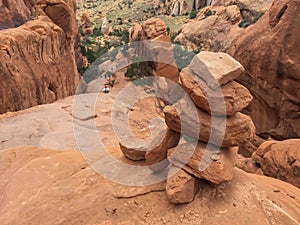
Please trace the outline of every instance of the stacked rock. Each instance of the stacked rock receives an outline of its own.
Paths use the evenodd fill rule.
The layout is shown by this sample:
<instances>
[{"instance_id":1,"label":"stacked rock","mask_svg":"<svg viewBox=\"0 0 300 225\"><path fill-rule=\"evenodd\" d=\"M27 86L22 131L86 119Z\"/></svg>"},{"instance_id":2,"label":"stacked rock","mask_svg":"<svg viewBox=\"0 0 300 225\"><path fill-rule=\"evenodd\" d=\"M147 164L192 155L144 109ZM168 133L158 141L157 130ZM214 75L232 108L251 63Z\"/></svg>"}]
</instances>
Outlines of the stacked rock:
<instances>
[{"instance_id":1,"label":"stacked rock","mask_svg":"<svg viewBox=\"0 0 300 225\"><path fill-rule=\"evenodd\" d=\"M181 71L179 80L181 85L184 89L192 101L185 97L174 104L164 108L165 120L169 129L178 133L176 137L181 133L190 137L197 139L196 143L190 142L183 143L174 148L166 150L164 148L160 153L156 150L155 154L151 151L146 153L146 161L156 162L156 166L152 165L151 169L160 170L164 167L166 163L160 165L163 159L167 158L170 164L166 190L171 203L186 203L192 201L198 190L199 179L203 179L213 184L217 185L225 181L231 180L233 176L234 158L236 147L244 144L250 140L255 135L255 127L250 117L239 112L248 105L252 99L250 92L242 85L233 80L239 77L244 71L242 65L227 54L223 53L202 52L195 56L189 66ZM191 113L194 107L196 114ZM158 154L160 158L156 157Z\"/></svg>"},{"instance_id":2,"label":"stacked rock","mask_svg":"<svg viewBox=\"0 0 300 225\"><path fill-rule=\"evenodd\" d=\"M227 54L223 53L202 52L195 56L189 66L180 71L179 81L181 86L187 94L176 101L173 105L169 105L164 108L165 121L159 121L154 127L151 140L147 142L133 142L131 138L124 138L120 145L122 151L126 157L132 160L145 160L151 170L155 172L159 172L168 169L168 176L166 186L167 195L172 203L187 203L192 201L199 189L199 183L201 179L216 185L232 179L236 147L244 144L254 137L255 127L249 116L240 113L251 101L252 97L247 88L233 80L239 77L244 71L242 65ZM168 89L163 87L166 80L157 83L158 89ZM186 141L182 141L181 136L185 135Z\"/></svg>"}]
</instances>

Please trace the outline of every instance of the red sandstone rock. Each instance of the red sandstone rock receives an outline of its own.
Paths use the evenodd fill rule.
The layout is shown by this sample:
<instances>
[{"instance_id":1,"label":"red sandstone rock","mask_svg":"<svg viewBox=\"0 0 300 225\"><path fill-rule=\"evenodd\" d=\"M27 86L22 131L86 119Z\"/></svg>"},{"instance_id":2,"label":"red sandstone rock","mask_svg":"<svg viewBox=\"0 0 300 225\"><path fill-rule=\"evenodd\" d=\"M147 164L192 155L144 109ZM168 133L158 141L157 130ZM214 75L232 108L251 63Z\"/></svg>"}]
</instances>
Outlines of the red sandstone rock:
<instances>
[{"instance_id":1,"label":"red sandstone rock","mask_svg":"<svg viewBox=\"0 0 300 225\"><path fill-rule=\"evenodd\" d=\"M300 136L300 117L299 113L300 109L300 56L299 52L300 44L299 40L300 36L300 17L299 13L300 9L300 2L297 0L282 0L274 2L269 11L255 24L245 29L243 33L235 42L230 49L229 53L239 61L245 68L247 72L238 80L252 92L254 98L248 108L248 112L257 128L257 134L269 134L277 138L291 138Z\"/></svg>"},{"instance_id":2,"label":"red sandstone rock","mask_svg":"<svg viewBox=\"0 0 300 225\"><path fill-rule=\"evenodd\" d=\"M253 153L252 158L260 165L262 170L265 175L274 177L285 181L295 185L295 186L300 187L300 139L291 139L283 141L267 141L262 144L257 150L257 151Z\"/></svg>"},{"instance_id":3,"label":"red sandstone rock","mask_svg":"<svg viewBox=\"0 0 300 225\"><path fill-rule=\"evenodd\" d=\"M0 107L0 113L28 108L38 104L49 103L61 98L74 94L78 82L80 77L77 71L74 47L76 49L75 43L78 33L78 29L75 17L75 3L72 1L67 2L63 1L44 1L27 3L33 7L36 3L34 14L35 18L16 28L12 29L7 29L0 31L0 72L2 75L0 81L1 90L0 95L1 102Z\"/></svg>"},{"instance_id":4,"label":"red sandstone rock","mask_svg":"<svg viewBox=\"0 0 300 225\"><path fill-rule=\"evenodd\" d=\"M143 23L142 25L134 24L130 31L130 42L145 41L150 41L148 45L144 44L145 46L137 49L137 55L141 57L148 58L150 57L152 62L148 64L153 68L153 75L163 77L175 82L178 82L178 71L177 66L174 59L173 47L172 47L170 38L167 34L166 26L163 20L158 18L151 18Z\"/></svg>"},{"instance_id":5,"label":"red sandstone rock","mask_svg":"<svg viewBox=\"0 0 300 225\"><path fill-rule=\"evenodd\" d=\"M233 170L234 164L233 160L234 156L234 151L231 150L231 148L222 148L219 150L213 146L209 147L206 143L199 142L197 145L189 143L182 144L168 151L168 158L172 164L177 167L182 168L189 173L201 179L204 179L210 182L215 184L219 184L225 181L231 180L233 176ZM204 158L206 151L212 151L211 156L207 158ZM187 154L191 154L192 153L191 157L187 159ZM204 167L200 169L200 165L204 165Z\"/></svg>"},{"instance_id":6,"label":"red sandstone rock","mask_svg":"<svg viewBox=\"0 0 300 225\"><path fill-rule=\"evenodd\" d=\"M234 81L233 81L221 86L221 91L220 96L212 90L203 82L201 84L194 79L196 75L191 75L192 71L185 69L180 72L180 82L183 87L192 99L195 104L209 113L212 111L216 114L222 115L233 115L245 108L252 100L252 96L246 87ZM226 108L225 111L218 103L223 101Z\"/></svg>"},{"instance_id":7,"label":"red sandstone rock","mask_svg":"<svg viewBox=\"0 0 300 225\"><path fill-rule=\"evenodd\" d=\"M166 187L166 192L170 202L177 204L188 203L194 200L195 195L196 195L199 190L199 180L193 176L183 170L178 170L180 171L174 172L179 169L174 167L170 167L169 172L169 176L167 180Z\"/></svg>"},{"instance_id":8,"label":"red sandstone rock","mask_svg":"<svg viewBox=\"0 0 300 225\"><path fill-rule=\"evenodd\" d=\"M174 147L178 144L180 138L180 134L175 132L175 131L168 129L162 141L161 140L161 138L157 138L152 141L151 146L156 146L151 151L147 151L146 155L145 156L146 162L149 166L150 169L154 171L159 171L165 168L169 164L167 160L165 161L163 160L167 159L167 150ZM161 143L156 143L159 141L161 141Z\"/></svg>"},{"instance_id":9,"label":"red sandstone rock","mask_svg":"<svg viewBox=\"0 0 300 225\"><path fill-rule=\"evenodd\" d=\"M165 118L167 126L171 129L175 131L179 132L198 139L204 142L211 141L211 144L220 144L224 147L238 146L247 143L251 139L252 139L255 133L255 128L252 121L248 116L241 113L238 113L232 116L228 116L225 121L222 117L214 117L214 127L212 124L212 118L209 114L202 110L196 107L194 109L191 102L181 98L178 102L171 106L166 106L164 109ZM193 114L194 110L196 110L196 115ZM224 127L220 124L224 123Z\"/></svg>"}]
</instances>

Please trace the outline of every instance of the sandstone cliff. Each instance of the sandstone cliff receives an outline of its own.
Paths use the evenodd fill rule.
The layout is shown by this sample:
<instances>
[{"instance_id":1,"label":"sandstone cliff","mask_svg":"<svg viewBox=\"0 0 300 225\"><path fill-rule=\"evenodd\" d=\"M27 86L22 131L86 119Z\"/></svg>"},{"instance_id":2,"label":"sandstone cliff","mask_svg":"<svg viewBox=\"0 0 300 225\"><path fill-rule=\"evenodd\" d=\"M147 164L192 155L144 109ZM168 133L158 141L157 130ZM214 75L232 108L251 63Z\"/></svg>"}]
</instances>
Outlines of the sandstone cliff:
<instances>
[{"instance_id":1,"label":"sandstone cliff","mask_svg":"<svg viewBox=\"0 0 300 225\"><path fill-rule=\"evenodd\" d=\"M299 40L300 36L300 17L299 13L300 9L300 0L283 0L281 1L275 1L268 12L255 24L246 29L244 33L237 39L229 51L245 68L247 73L240 77L239 81L251 90L254 98L249 108L249 112L255 124L259 134L268 134L280 139L300 136L300 117L299 113L300 109L300 56L299 52L300 46Z\"/></svg>"},{"instance_id":2,"label":"sandstone cliff","mask_svg":"<svg viewBox=\"0 0 300 225\"><path fill-rule=\"evenodd\" d=\"M17 21L11 17L4 17L0 20L7 25L7 27L1 26L0 28L8 28L0 30L0 85L1 89L0 94L0 113L28 108L35 105L52 102L58 99L74 94L79 78L76 65L76 56L80 59L80 53L78 53L78 29L75 17L75 1L57 1L47 0L38 2L25 0L21 2L9 2L1 7L3 14L3 9L9 15L20 11L18 18L23 18ZM19 11L14 10L17 7Z\"/></svg>"}]
</instances>

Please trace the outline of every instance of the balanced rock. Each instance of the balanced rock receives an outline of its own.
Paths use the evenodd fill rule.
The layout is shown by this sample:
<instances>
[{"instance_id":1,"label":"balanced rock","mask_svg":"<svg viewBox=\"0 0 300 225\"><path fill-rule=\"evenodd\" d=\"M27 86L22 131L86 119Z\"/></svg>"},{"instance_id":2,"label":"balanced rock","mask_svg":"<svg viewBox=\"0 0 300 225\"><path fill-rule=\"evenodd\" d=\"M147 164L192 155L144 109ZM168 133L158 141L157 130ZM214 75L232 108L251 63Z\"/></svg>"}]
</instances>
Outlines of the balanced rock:
<instances>
[{"instance_id":1,"label":"balanced rock","mask_svg":"<svg viewBox=\"0 0 300 225\"><path fill-rule=\"evenodd\" d=\"M235 151L231 148L223 148L219 149L215 146L211 145L207 145L206 143L198 142L198 144L192 143L185 143L173 148L168 151L168 158L171 163L175 166L183 169L189 173L201 179L204 179L210 182L215 184L219 184L225 181L231 180L233 176L234 158L234 153Z\"/></svg>"},{"instance_id":2,"label":"balanced rock","mask_svg":"<svg viewBox=\"0 0 300 225\"><path fill-rule=\"evenodd\" d=\"M198 75L199 78L205 81L208 86L212 89L217 89L223 84L225 84L237 78L244 73L244 69L242 65L237 61L227 54L218 52L218 53L202 51L194 57L190 63L189 67L194 74Z\"/></svg>"},{"instance_id":3,"label":"balanced rock","mask_svg":"<svg viewBox=\"0 0 300 225\"><path fill-rule=\"evenodd\" d=\"M186 91L196 105L204 110L209 113L213 112L216 115L233 115L245 108L251 102L252 96L246 87L234 81L231 81L221 86L221 92L216 92L209 88L203 80L198 78L192 71L186 68L180 72L180 82L182 86ZM221 104L225 105L225 111Z\"/></svg>"},{"instance_id":4,"label":"balanced rock","mask_svg":"<svg viewBox=\"0 0 300 225\"><path fill-rule=\"evenodd\" d=\"M284 141L267 141L262 144L257 150L257 151L253 153L252 158L260 165L262 170L265 175L277 178L283 180L292 184L300 188L300 139L289 139Z\"/></svg>"},{"instance_id":5,"label":"balanced rock","mask_svg":"<svg viewBox=\"0 0 300 225\"><path fill-rule=\"evenodd\" d=\"M183 133L189 136L199 139L201 141L206 142L210 141L212 145L213 144L221 144L222 147L226 147L237 146L242 145L247 142L254 136L255 132L255 128L252 121L249 116L245 115L241 113L237 113L233 116L223 117L216 116L212 117L204 111L192 105L193 103L184 98L171 106L166 106L164 109L165 118L167 126L171 129L180 133ZM180 124L184 124L182 128Z\"/></svg>"},{"instance_id":6,"label":"balanced rock","mask_svg":"<svg viewBox=\"0 0 300 225\"><path fill-rule=\"evenodd\" d=\"M199 189L199 180L183 170L178 170L178 169L174 167L170 167L168 175L168 177L166 185L166 192L170 202L177 204L188 203L194 200L194 198L197 193Z\"/></svg>"},{"instance_id":7,"label":"balanced rock","mask_svg":"<svg viewBox=\"0 0 300 225\"><path fill-rule=\"evenodd\" d=\"M165 133L165 137L161 140L161 138L155 138L151 144L150 145L151 149L152 147L153 149L149 151L148 150L145 156L146 162L149 166L150 169L154 171L159 171L167 167L169 163L167 159L167 150L176 146L179 142L180 138L180 134L172 130L168 129L166 133L163 131L159 135L159 137L163 137L164 133ZM162 142L160 144L159 141L161 141Z\"/></svg>"}]
</instances>

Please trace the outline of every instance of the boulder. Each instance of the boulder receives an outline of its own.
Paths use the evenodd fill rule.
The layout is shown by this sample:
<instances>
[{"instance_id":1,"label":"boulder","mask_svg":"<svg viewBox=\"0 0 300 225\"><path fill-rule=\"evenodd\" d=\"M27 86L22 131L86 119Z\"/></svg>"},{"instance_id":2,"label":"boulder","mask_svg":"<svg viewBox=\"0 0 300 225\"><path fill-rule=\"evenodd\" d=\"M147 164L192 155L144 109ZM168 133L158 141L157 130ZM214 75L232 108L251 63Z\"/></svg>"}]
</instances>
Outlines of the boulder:
<instances>
[{"instance_id":1,"label":"boulder","mask_svg":"<svg viewBox=\"0 0 300 225\"><path fill-rule=\"evenodd\" d=\"M300 109L300 72L300 56L299 52L300 44L299 40L300 34L299 25L300 27L300 5L298 0L283 0L281 1L274 1L270 9L253 25L248 27L232 45L228 52L244 66L247 73L238 78L238 81L247 87L251 92L254 98L248 108L247 112L251 117L257 129L257 133L267 137L270 136L280 139L293 138L300 137L300 117L299 113Z\"/></svg>"},{"instance_id":2,"label":"boulder","mask_svg":"<svg viewBox=\"0 0 300 225\"><path fill-rule=\"evenodd\" d=\"M195 196L197 193L199 189L198 184L199 181L194 177L183 170L175 171L179 169L172 167L170 167L166 185L166 193L168 197L170 202L177 204L189 203L189 202L193 201Z\"/></svg>"},{"instance_id":3,"label":"boulder","mask_svg":"<svg viewBox=\"0 0 300 225\"><path fill-rule=\"evenodd\" d=\"M195 74L187 68L182 70L180 74L180 83L197 106L205 110L206 112L211 113L212 110L215 115L233 115L245 108L252 101L252 96L246 87L234 81L230 81L230 82L221 86L221 95L219 95L214 91L207 86L204 81L197 79ZM226 110L224 112L224 107L220 107L222 103L225 104Z\"/></svg>"},{"instance_id":4,"label":"boulder","mask_svg":"<svg viewBox=\"0 0 300 225\"><path fill-rule=\"evenodd\" d=\"M207 85L210 89L217 89L222 85L227 83L237 78L243 74L244 70L243 66L237 61L229 55L225 53L218 53L202 51L194 57L188 67L197 77L198 79L202 79Z\"/></svg>"},{"instance_id":5,"label":"boulder","mask_svg":"<svg viewBox=\"0 0 300 225\"><path fill-rule=\"evenodd\" d=\"M151 40L151 50L153 54L154 68L154 75L156 76L165 77L165 78L174 82L178 82L179 75L178 70L176 63L174 59L173 47L171 43L170 37L166 35L161 35Z\"/></svg>"},{"instance_id":6,"label":"boulder","mask_svg":"<svg viewBox=\"0 0 300 225\"><path fill-rule=\"evenodd\" d=\"M235 165L236 167L241 169L248 173L252 173L262 175L264 175L263 172L258 163L257 163L251 158L245 158L242 156L238 154L237 155L235 162Z\"/></svg>"},{"instance_id":7,"label":"boulder","mask_svg":"<svg viewBox=\"0 0 300 225\"><path fill-rule=\"evenodd\" d=\"M144 137L147 135L142 135L140 136L136 135L136 132L133 133L132 130L138 131L145 130L141 125L140 127L138 120L133 120L132 118L131 125L132 127L130 131L121 119L116 118L117 124L115 128L119 130L119 135L121 135L119 142L120 148L124 155L126 157L134 161L144 160L146 152L155 149L163 149L167 147L166 144L168 143L173 144L167 141L169 140L171 132L168 136L168 129L166 125L163 120L158 117L156 120L152 120L148 127L151 127L151 132L150 137ZM146 120L146 112L143 119ZM115 109L116 111L119 109Z\"/></svg>"},{"instance_id":8,"label":"boulder","mask_svg":"<svg viewBox=\"0 0 300 225\"><path fill-rule=\"evenodd\" d=\"M161 35L167 35L167 31L166 26L163 20L159 18L152 18L150 19L149 19L142 24L142 28L148 40L154 39L155 38Z\"/></svg>"},{"instance_id":9,"label":"boulder","mask_svg":"<svg viewBox=\"0 0 300 225\"><path fill-rule=\"evenodd\" d=\"M201 179L204 179L210 182L215 184L219 184L225 181L231 180L233 176L234 158L234 150L230 148L224 148L218 149L217 147L200 142L197 145L189 143L182 144L168 151L168 158L171 163L175 166L182 169L195 176ZM189 157L190 154L192 154L190 158Z\"/></svg>"},{"instance_id":10,"label":"boulder","mask_svg":"<svg viewBox=\"0 0 300 225\"><path fill-rule=\"evenodd\" d=\"M141 25L136 23L135 22L131 28L130 27L129 34L129 40L131 43L137 41L142 41L147 39L143 29Z\"/></svg>"},{"instance_id":11,"label":"boulder","mask_svg":"<svg viewBox=\"0 0 300 225\"><path fill-rule=\"evenodd\" d=\"M156 146L151 151L147 151L145 156L146 162L149 166L150 169L154 171L159 171L165 168L169 164L167 160L167 150L176 146L179 142L180 138L180 134L172 130L168 129L166 134L164 130L159 136L165 135L165 136L160 144L158 141L161 141L160 138L154 139L150 146Z\"/></svg>"},{"instance_id":12,"label":"boulder","mask_svg":"<svg viewBox=\"0 0 300 225\"><path fill-rule=\"evenodd\" d=\"M262 144L252 156L253 160L260 165L262 170L265 175L274 177L283 180L292 184L300 188L300 139L289 139L282 141L267 141Z\"/></svg>"},{"instance_id":13,"label":"boulder","mask_svg":"<svg viewBox=\"0 0 300 225\"><path fill-rule=\"evenodd\" d=\"M255 132L255 128L252 121L249 116L245 115L241 113L237 113L233 116L223 117L216 116L212 117L204 111L198 108L197 107L193 108L191 101L187 101L186 99L182 99L171 106L166 106L164 109L165 118L167 126L171 129L179 133L182 133L200 140L206 142L210 141L212 145L213 144L220 144L221 142L222 147L227 147L243 145L253 138ZM196 109L197 115L192 115L195 113L191 113ZM215 124L212 128L212 118ZM180 127L182 122L182 128Z\"/></svg>"}]
</instances>

